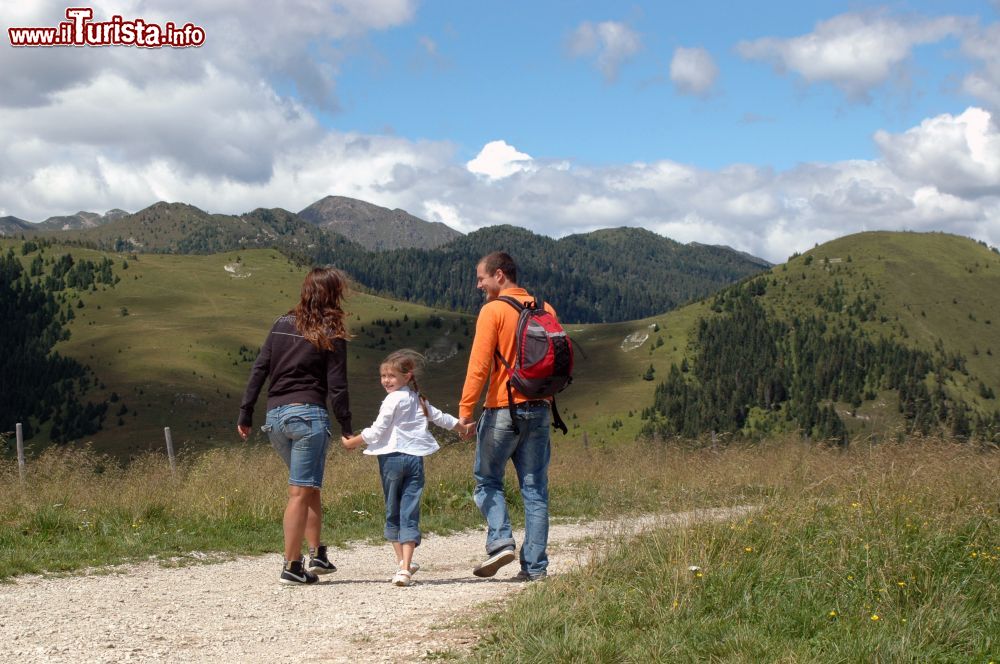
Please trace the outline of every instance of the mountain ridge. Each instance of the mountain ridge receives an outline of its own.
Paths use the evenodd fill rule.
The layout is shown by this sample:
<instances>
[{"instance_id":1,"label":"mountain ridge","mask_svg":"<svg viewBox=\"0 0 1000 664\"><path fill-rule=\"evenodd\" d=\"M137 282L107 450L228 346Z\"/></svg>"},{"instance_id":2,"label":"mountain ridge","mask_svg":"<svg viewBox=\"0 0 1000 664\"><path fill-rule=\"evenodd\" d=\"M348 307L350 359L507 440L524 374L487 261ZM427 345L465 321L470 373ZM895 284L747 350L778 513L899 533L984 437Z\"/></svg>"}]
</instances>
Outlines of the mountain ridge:
<instances>
[{"instance_id":1,"label":"mountain ridge","mask_svg":"<svg viewBox=\"0 0 1000 664\"><path fill-rule=\"evenodd\" d=\"M569 322L615 321L647 316L698 298L765 268L770 263L724 248L695 244L683 244L635 226L600 230L555 239L515 226L486 227L431 249L412 247L373 251L340 234L336 222L318 226L283 208L261 208L239 215L212 214L187 203L160 202L94 227L63 231L39 231L38 236L77 242L104 251L197 254L275 247L305 263L331 263L343 268L362 286L383 294L439 307L473 312L479 306L479 296L461 265L472 264L490 251L503 250L514 256L530 279L521 285L537 290L542 297L561 302L561 315ZM378 207L351 199L328 197L320 202L355 205L365 215Z\"/></svg>"},{"instance_id":2,"label":"mountain ridge","mask_svg":"<svg viewBox=\"0 0 1000 664\"><path fill-rule=\"evenodd\" d=\"M398 208L391 210L359 199L329 195L317 201L297 213L299 217L312 224L339 234L371 251L380 251L404 248L417 248L428 249L437 248L463 235L442 222L429 222Z\"/></svg>"}]
</instances>

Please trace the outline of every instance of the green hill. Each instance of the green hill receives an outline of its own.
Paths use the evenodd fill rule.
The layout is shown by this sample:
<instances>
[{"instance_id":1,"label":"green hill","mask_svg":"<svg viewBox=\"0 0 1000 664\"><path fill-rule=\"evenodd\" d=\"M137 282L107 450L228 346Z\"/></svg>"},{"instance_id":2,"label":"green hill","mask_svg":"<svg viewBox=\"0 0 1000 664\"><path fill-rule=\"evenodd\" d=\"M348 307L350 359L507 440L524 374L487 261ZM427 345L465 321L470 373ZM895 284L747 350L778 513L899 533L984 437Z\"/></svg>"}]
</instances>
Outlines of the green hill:
<instances>
[{"instance_id":1,"label":"green hill","mask_svg":"<svg viewBox=\"0 0 1000 664\"><path fill-rule=\"evenodd\" d=\"M996 393L1000 386L1000 368L992 354L1000 351L1000 331L992 318L1000 308L1000 255L980 243L952 235L873 232L848 236L817 247L764 274L722 291L706 303L711 312L702 323L688 330L690 372L674 371L660 390L649 431L692 434L712 430L750 435L797 429L822 437L864 433L879 435L892 430L944 431L963 437L974 431L991 438L999 421Z\"/></svg>"},{"instance_id":2,"label":"green hill","mask_svg":"<svg viewBox=\"0 0 1000 664\"><path fill-rule=\"evenodd\" d=\"M46 246L22 254L23 243L0 239L0 252L13 248L27 271L36 262L47 276L67 253L77 262L111 260L117 284L96 283L87 289L64 288L57 298L76 314L67 324L70 338L57 344L56 350L92 370L94 386L79 398L108 406L102 430L74 442L93 442L95 448L125 457L146 449L163 449L163 426L170 426L178 447L193 449L235 442L235 418L251 364L274 318L295 305L305 269L275 250L253 250L211 255L117 254L76 247ZM384 395L377 379L378 362L391 350L407 346L421 350L434 359L422 384L434 404L455 414L474 327L472 316L355 293L347 303L352 334L349 376L353 411L358 428L371 422ZM638 431L638 405L651 402L654 384L641 378L652 360L664 368L670 365L642 350L622 351L622 340L632 332L646 330L653 320L608 325L575 325L568 328L587 356L578 355L577 379L559 402L575 439L588 430L593 441L619 430L618 418L627 420L632 432ZM49 423L39 426L32 442L37 448L48 444ZM259 420L263 415L263 398L258 407ZM471 276L475 266L467 263L466 269ZM624 414L634 407L632 419Z\"/></svg>"}]
</instances>

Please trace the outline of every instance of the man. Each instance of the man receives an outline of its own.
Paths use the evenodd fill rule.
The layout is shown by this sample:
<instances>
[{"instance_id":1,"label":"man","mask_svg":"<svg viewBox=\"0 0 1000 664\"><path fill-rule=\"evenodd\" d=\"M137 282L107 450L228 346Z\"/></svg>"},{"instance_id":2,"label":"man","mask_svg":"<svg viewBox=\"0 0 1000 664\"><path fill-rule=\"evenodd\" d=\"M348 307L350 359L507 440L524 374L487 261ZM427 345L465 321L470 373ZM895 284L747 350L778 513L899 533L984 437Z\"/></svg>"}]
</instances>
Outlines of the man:
<instances>
[{"instance_id":1,"label":"man","mask_svg":"<svg viewBox=\"0 0 1000 664\"><path fill-rule=\"evenodd\" d=\"M515 307L497 298L507 295L522 303L532 301L532 296L517 284L517 270L513 259L506 253L494 252L481 259L477 266L477 288L483 292L487 301L480 311L459 408L460 422L473 423L473 412L485 386L487 390L483 414L477 427L477 444L474 468L475 484L474 498L488 525L486 548L487 558L472 571L478 577L491 577L515 558L515 545L503 485L507 460L513 460L525 509L525 535L520 552L520 571L515 579L529 581L542 579L547 575L548 503L548 468L550 457L550 400L528 399L513 389L514 410L509 409L506 370L494 353L498 352L513 367L516 351L516 331L519 315ZM555 311L546 303L545 308L555 317Z\"/></svg>"}]
</instances>

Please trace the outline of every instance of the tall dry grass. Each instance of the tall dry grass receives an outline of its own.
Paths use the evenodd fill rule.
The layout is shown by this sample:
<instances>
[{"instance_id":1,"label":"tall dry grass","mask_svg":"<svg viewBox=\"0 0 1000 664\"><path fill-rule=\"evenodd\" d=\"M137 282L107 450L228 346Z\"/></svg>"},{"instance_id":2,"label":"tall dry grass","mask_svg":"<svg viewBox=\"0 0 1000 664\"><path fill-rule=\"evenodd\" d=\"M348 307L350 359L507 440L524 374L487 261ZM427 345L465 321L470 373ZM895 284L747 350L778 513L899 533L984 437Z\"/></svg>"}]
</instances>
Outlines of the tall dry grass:
<instances>
[{"instance_id":1,"label":"tall dry grass","mask_svg":"<svg viewBox=\"0 0 1000 664\"><path fill-rule=\"evenodd\" d=\"M267 447L240 445L179 457L175 474L162 454L148 454L125 465L87 449L51 448L29 461L26 483L19 483L15 464L0 461L0 578L27 572L60 571L156 556L160 558L182 558L194 550L241 554L281 550L281 517L285 506L287 473L277 456ZM593 517L757 499L763 490L748 479L733 485L720 483L726 462L719 454L636 445L582 447L574 442L556 439L551 470L552 513L556 517ZM332 544L381 536L383 505L375 460L337 448L330 451L323 493L325 538ZM472 498L474 445L449 438L443 450L427 459L427 486L424 492L422 526L427 532L445 533L483 524ZM519 497L512 469L507 484L515 524L521 521Z\"/></svg>"}]
</instances>

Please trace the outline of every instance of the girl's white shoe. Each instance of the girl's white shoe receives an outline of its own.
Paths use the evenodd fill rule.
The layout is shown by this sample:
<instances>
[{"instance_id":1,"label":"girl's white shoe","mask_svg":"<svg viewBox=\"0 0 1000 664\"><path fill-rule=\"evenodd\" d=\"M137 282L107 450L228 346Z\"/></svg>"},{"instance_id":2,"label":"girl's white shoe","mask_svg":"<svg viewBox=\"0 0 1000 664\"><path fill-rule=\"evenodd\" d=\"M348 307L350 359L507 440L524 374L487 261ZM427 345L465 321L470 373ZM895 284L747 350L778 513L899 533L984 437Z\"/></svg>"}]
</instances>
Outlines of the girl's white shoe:
<instances>
[{"instance_id":1,"label":"girl's white shoe","mask_svg":"<svg viewBox=\"0 0 1000 664\"><path fill-rule=\"evenodd\" d=\"M411 562L409 567L409 571L411 575L416 573L420 570L420 565L415 562ZM404 565L402 560L398 562L400 569Z\"/></svg>"},{"instance_id":2,"label":"girl's white shoe","mask_svg":"<svg viewBox=\"0 0 1000 664\"><path fill-rule=\"evenodd\" d=\"M411 585L413 583L411 574L412 573L406 570L398 570L392 579L392 584L398 586L403 587Z\"/></svg>"}]
</instances>

